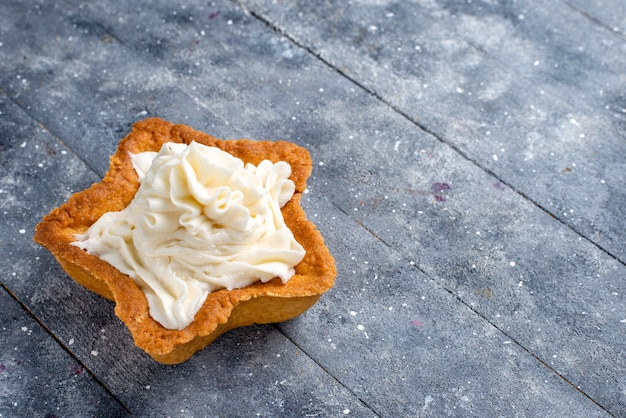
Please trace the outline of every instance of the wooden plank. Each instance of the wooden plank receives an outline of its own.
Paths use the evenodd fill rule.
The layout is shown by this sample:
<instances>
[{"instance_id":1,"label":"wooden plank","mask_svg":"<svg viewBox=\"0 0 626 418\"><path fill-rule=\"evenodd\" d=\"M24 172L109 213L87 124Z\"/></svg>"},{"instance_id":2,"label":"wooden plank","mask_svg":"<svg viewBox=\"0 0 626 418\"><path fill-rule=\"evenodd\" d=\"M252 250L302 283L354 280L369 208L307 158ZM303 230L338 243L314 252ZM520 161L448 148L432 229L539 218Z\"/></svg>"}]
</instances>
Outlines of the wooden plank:
<instances>
[{"instance_id":1,"label":"wooden plank","mask_svg":"<svg viewBox=\"0 0 626 418\"><path fill-rule=\"evenodd\" d=\"M342 211L333 208L337 204L316 193L310 193L305 202L306 208L325 230L328 244L335 254L343 255L338 258L339 281L336 289L320 301L320 308L294 321L279 325L282 330L309 353L313 353L321 364L341 382L351 389L381 416L452 416L508 414L514 412L523 416L557 416L567 412L579 416L606 416L606 412L582 393L573 389L563 378L528 353L522 343L516 340L507 326L495 325L485 320L473 297L468 304L439 281L420 271L415 261L420 256L390 248L355 222L348 221ZM497 288L490 299L501 299ZM398 235L393 242L404 242L404 238ZM549 324L547 334L555 334Z\"/></svg>"},{"instance_id":2,"label":"wooden plank","mask_svg":"<svg viewBox=\"0 0 626 418\"><path fill-rule=\"evenodd\" d=\"M284 2L279 9L271 1L252 0L244 2L250 11L316 54L334 68L371 92L477 164L622 261L626 261L626 225L623 220L626 149L622 143L625 116L623 110L623 69L626 64L626 39L599 26L571 8L554 1L541 5L528 1L487 3L479 1L405 2L327 2L323 4Z\"/></svg>"},{"instance_id":3,"label":"wooden plank","mask_svg":"<svg viewBox=\"0 0 626 418\"><path fill-rule=\"evenodd\" d=\"M581 0L568 0L564 3L594 22L623 37L626 37L626 4L619 0L599 0L595 1Z\"/></svg>"},{"instance_id":4,"label":"wooden plank","mask_svg":"<svg viewBox=\"0 0 626 418\"><path fill-rule=\"evenodd\" d=\"M322 190L330 188L347 191L332 195L332 202L369 230L379 239L395 249L444 288L459 298L504 333L609 410L620 411L624 403L619 383L623 369L612 369L620 360L624 345L622 326L626 312L621 301L626 273L623 265L535 207L492 177L476 170L471 163L461 159L451 150L440 147L432 137L402 133L402 122L396 121L396 131L378 138L367 139L367 132L355 130L353 136L360 139L340 156L334 148L319 154L324 165L316 171ZM365 123L370 129L383 132L388 122L377 118L377 112L360 109L359 116L353 115L353 124ZM408 144L409 152L394 151L395 143ZM347 165L353 174L349 177L343 177ZM346 150L348 140L337 147ZM599 350L604 356L589 356ZM347 164L345 155L351 155L352 161ZM394 281L395 289L403 285Z\"/></svg>"},{"instance_id":5,"label":"wooden plank","mask_svg":"<svg viewBox=\"0 0 626 418\"><path fill-rule=\"evenodd\" d=\"M117 400L108 393L81 362L67 353L31 316L1 287L0 292L1 313L0 318L0 416L12 417L19 416L126 416L130 415Z\"/></svg>"},{"instance_id":6,"label":"wooden plank","mask_svg":"<svg viewBox=\"0 0 626 418\"><path fill-rule=\"evenodd\" d=\"M96 24L89 24L76 17L72 9L62 11L58 4L5 2L0 29L4 45L1 49L3 87L26 112L37 107L39 120L54 134L68 142L92 169L102 176L108 168L108 158L115 150L119 141L127 132L134 121L155 115L219 132L214 126L223 126L223 122L193 96L183 92L177 86L177 82L168 69L131 59L120 52L121 45ZM25 38L21 30L31 30L31 35ZM22 56L21 60L11 59L15 56ZM91 96L90 100L81 99L86 95ZM80 122L91 121L86 126Z\"/></svg>"}]
</instances>

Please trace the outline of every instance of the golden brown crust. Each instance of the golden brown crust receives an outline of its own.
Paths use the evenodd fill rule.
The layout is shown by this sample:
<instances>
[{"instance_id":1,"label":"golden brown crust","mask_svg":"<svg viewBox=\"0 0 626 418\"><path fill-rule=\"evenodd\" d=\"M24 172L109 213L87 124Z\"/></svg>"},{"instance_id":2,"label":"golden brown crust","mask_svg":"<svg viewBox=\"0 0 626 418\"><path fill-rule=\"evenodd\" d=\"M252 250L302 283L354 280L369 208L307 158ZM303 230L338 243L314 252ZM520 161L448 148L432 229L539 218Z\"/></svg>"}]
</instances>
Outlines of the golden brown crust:
<instances>
[{"instance_id":1,"label":"golden brown crust","mask_svg":"<svg viewBox=\"0 0 626 418\"><path fill-rule=\"evenodd\" d=\"M128 136L121 141L116 152L110 159L110 168L102 181L81 192L75 194L62 206L53 210L37 225L34 240L51 251L68 274L80 284L97 293L116 302L115 313L129 328L136 344L158 361L167 364L180 363L211 342L219 335L233 328L259 323L280 322L297 316L314 304L322 294L332 287L336 273L334 261L317 229L307 218L299 202L312 168L311 158L305 149L284 141L221 140L183 125L175 125L157 118L151 118L134 124ZM217 147L249 163L257 164L264 159L288 162L292 168L291 178L297 187L294 196L282 209L285 220L297 240L306 250L305 258L295 268L297 274L285 285L277 278L267 283L258 283L233 291L220 290L210 294L192 323L182 330L167 330L149 316L147 299L133 280L102 260L72 245L76 234L83 233L105 213L111 211L120 211L130 203L139 184L128 154L146 151L158 151L165 142L188 143L192 141Z\"/></svg>"}]
</instances>

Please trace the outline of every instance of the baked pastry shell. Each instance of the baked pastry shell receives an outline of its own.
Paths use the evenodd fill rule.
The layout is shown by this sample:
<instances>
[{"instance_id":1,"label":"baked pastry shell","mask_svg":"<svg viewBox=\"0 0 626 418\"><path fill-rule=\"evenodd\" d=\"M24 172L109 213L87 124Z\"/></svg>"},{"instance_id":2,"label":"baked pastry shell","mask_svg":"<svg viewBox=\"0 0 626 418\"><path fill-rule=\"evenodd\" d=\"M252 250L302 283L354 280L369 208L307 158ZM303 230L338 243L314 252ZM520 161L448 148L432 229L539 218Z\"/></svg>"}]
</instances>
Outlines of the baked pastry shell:
<instances>
[{"instance_id":1,"label":"baked pastry shell","mask_svg":"<svg viewBox=\"0 0 626 418\"><path fill-rule=\"evenodd\" d=\"M320 233L308 219L299 202L312 168L312 162L307 150L294 144L282 141L221 140L183 125L178 125L156 118L135 122L130 133L120 142L117 150L110 160L110 168L101 182L71 196L65 204L53 210L37 225L34 240L48 249L71 278L88 289L115 302L115 313L129 329L136 345L160 363L173 364L183 362L225 332L235 328L255 324L276 323L294 318L313 306L323 294L333 286L336 274L335 263ZM131 202L139 186L137 175L132 166L130 155L146 151L158 151L165 142L188 143L192 141L219 148L248 163L257 164L266 159L273 162L286 161L292 166L291 178L296 187L295 195L281 210L286 223L306 252L304 258L295 268L296 273L285 285L277 278L265 283L258 282L243 288L231 290L221 289L210 294L190 325L181 330L166 329L151 317L146 296L132 279L101 259L73 245L77 234L82 234L106 212L122 210Z\"/></svg>"}]
</instances>

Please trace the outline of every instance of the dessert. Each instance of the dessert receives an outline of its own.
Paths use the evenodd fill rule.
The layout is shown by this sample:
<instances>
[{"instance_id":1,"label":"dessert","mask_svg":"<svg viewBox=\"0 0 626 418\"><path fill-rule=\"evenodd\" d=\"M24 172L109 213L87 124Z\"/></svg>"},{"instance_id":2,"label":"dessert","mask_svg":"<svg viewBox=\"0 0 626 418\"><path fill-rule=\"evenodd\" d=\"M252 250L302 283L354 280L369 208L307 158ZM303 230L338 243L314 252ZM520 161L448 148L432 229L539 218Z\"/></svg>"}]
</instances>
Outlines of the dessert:
<instances>
[{"instance_id":1,"label":"dessert","mask_svg":"<svg viewBox=\"0 0 626 418\"><path fill-rule=\"evenodd\" d=\"M299 203L313 165L306 149L283 141L221 140L188 127L153 118L136 123L111 158L110 168L103 180L84 191L74 194L64 205L51 211L36 228L35 241L49 249L67 273L80 284L116 303L115 313L129 329L136 344L159 362L169 364L180 363L230 329L246 325L278 322L293 318L311 307L333 284L336 273L334 262L319 232L307 218ZM179 179L173 174L181 171L182 164L192 173ZM220 176L229 184L207 185ZM209 167L219 160L226 166ZM164 189L163 183L169 181L173 186ZM254 229L261 223L270 227ZM164 195L175 196L168 202ZM238 249L235 254L224 248ZM149 258L139 258L144 251ZM173 211L179 215L167 218ZM157 252L162 258L151 258ZM204 251L211 246L214 252Z\"/></svg>"}]
</instances>

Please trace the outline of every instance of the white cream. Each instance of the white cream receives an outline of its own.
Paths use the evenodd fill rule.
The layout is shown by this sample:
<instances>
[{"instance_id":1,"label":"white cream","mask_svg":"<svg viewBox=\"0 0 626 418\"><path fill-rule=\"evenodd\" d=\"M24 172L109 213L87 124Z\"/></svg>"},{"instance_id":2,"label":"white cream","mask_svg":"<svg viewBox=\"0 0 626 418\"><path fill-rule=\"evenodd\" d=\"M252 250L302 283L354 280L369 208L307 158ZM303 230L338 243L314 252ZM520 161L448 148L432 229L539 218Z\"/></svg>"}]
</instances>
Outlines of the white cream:
<instances>
[{"instance_id":1,"label":"white cream","mask_svg":"<svg viewBox=\"0 0 626 418\"><path fill-rule=\"evenodd\" d=\"M303 259L305 252L285 223L280 209L294 195L295 185L289 178L292 170L288 163L263 161L257 166L245 164L239 159L219 149L193 142L189 144L165 143L159 153L151 152L130 155L141 185L132 201L123 211L106 213L82 235L78 235L75 245L104 260L132 278L146 295L152 317L168 329L181 329L191 323L210 292L223 288L233 290L259 281L266 282L277 276L285 283L294 275L294 267Z\"/></svg>"}]
</instances>

